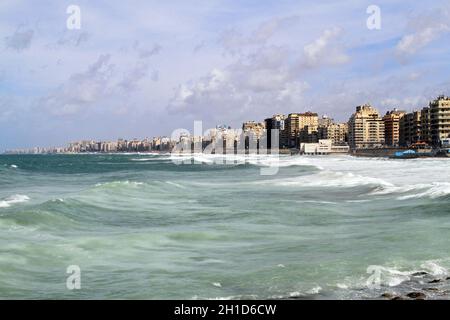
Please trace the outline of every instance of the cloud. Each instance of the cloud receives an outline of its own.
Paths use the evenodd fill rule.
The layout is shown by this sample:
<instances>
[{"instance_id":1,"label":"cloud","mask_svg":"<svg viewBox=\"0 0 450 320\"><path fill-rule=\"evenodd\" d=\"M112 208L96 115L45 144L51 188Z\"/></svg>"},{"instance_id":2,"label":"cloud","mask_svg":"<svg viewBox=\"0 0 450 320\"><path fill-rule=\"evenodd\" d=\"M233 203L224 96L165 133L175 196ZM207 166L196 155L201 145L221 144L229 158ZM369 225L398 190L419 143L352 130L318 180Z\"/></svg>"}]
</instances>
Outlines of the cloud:
<instances>
[{"instance_id":1,"label":"cloud","mask_svg":"<svg viewBox=\"0 0 450 320\"><path fill-rule=\"evenodd\" d=\"M398 56L409 56L414 54L444 34L450 32L450 15L448 10L443 8L440 10L429 13L425 13L412 19L413 21L412 27L414 31L403 36L396 46L395 50Z\"/></svg>"},{"instance_id":2,"label":"cloud","mask_svg":"<svg viewBox=\"0 0 450 320\"><path fill-rule=\"evenodd\" d=\"M214 68L204 76L179 85L167 108L171 112L175 112L203 117L217 121L233 121L238 119L242 120L255 114L265 116L280 112L305 111L305 95L310 89L310 84L304 78L307 70L346 63L350 60L340 47L338 41L342 33L340 28L325 29L316 40L303 46L303 52L289 42L285 45L278 45L270 44L270 40L279 29L281 25L291 24L298 19L291 17L273 19L261 24L247 36L234 30L221 35L222 46L229 52L234 53L232 62L224 67Z\"/></svg>"},{"instance_id":3,"label":"cloud","mask_svg":"<svg viewBox=\"0 0 450 320\"><path fill-rule=\"evenodd\" d=\"M255 52L237 59L232 63L224 68L216 68L203 77L178 86L174 95L167 107L169 112L202 117L203 120L224 121L230 122L242 120L255 114L264 115L275 113L282 109L298 107L302 100L304 92L309 88L307 83L296 78L289 67L288 51L286 47L264 46Z\"/></svg>"},{"instance_id":4,"label":"cloud","mask_svg":"<svg viewBox=\"0 0 450 320\"><path fill-rule=\"evenodd\" d=\"M90 39L91 35L87 32L86 32L65 31L57 42L57 45L62 46L67 45L71 45L77 47L81 45L82 43L86 42Z\"/></svg>"},{"instance_id":5,"label":"cloud","mask_svg":"<svg viewBox=\"0 0 450 320\"><path fill-rule=\"evenodd\" d=\"M258 27L249 34L245 34L239 31L234 28L228 29L222 32L219 38L219 42L226 52L232 55L238 54L247 48L255 46L261 46L266 45L269 40L274 37L276 33L282 29L293 25L299 22L299 16L293 15L294 16L279 17L273 18L260 23Z\"/></svg>"},{"instance_id":6,"label":"cloud","mask_svg":"<svg viewBox=\"0 0 450 320\"><path fill-rule=\"evenodd\" d=\"M119 82L119 86L124 89L128 93L137 89L138 87L139 82L143 79L148 75L148 70L149 68L147 64L142 62L137 62L133 68L125 73L122 80Z\"/></svg>"},{"instance_id":7,"label":"cloud","mask_svg":"<svg viewBox=\"0 0 450 320\"><path fill-rule=\"evenodd\" d=\"M66 83L60 86L59 88L40 100L39 107L43 108L54 115L59 116L75 114L86 109L105 96L109 89L110 81L114 66L110 63L111 55L100 55L96 62L91 65L84 73L73 74Z\"/></svg>"},{"instance_id":8,"label":"cloud","mask_svg":"<svg viewBox=\"0 0 450 320\"><path fill-rule=\"evenodd\" d=\"M424 29L415 33L409 34L403 37L402 38L396 47L397 53L403 55L411 55L415 53L420 49L424 47L434 40L438 38L442 34L450 31L450 27L445 24L441 24L437 26L431 26Z\"/></svg>"},{"instance_id":9,"label":"cloud","mask_svg":"<svg viewBox=\"0 0 450 320\"><path fill-rule=\"evenodd\" d=\"M145 59L149 58L160 53L162 49L162 46L159 44L153 44L153 45L150 49L146 48L142 48L141 45L140 41L136 40L133 46L133 49L137 51L140 59Z\"/></svg>"},{"instance_id":10,"label":"cloud","mask_svg":"<svg viewBox=\"0 0 450 320\"><path fill-rule=\"evenodd\" d=\"M335 27L330 29L326 29L316 40L311 43L304 46L304 60L303 64L308 67L315 67L325 65L337 65L345 63L349 61L349 57L344 53L342 52L340 48L336 46L335 41L341 34L342 32L340 28Z\"/></svg>"},{"instance_id":11,"label":"cloud","mask_svg":"<svg viewBox=\"0 0 450 320\"><path fill-rule=\"evenodd\" d=\"M13 35L4 38L5 43L5 47L11 49L18 51L22 51L30 47L32 40L34 36L34 31L30 29L24 30L20 27L15 30L15 31Z\"/></svg>"}]
</instances>

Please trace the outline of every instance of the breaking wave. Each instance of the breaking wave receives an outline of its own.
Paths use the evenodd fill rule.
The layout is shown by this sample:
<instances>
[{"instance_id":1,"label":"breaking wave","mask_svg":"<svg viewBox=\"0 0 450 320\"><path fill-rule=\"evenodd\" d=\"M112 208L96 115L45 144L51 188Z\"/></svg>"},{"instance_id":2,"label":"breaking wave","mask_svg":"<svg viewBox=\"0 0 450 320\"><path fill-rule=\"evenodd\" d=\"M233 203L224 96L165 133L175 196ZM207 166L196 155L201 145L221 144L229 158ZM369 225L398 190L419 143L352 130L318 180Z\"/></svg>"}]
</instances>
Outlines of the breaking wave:
<instances>
[{"instance_id":1,"label":"breaking wave","mask_svg":"<svg viewBox=\"0 0 450 320\"><path fill-rule=\"evenodd\" d=\"M442 198L446 197L450 195L450 183L446 182L434 182L429 184L421 184L402 186L384 186L375 190L370 194L375 195L387 195L398 194L397 200L406 200L418 198L426 198L435 199Z\"/></svg>"},{"instance_id":2,"label":"breaking wave","mask_svg":"<svg viewBox=\"0 0 450 320\"><path fill-rule=\"evenodd\" d=\"M17 194L12 196L11 196L1 201L0 202L0 208L4 208L12 206L10 205L26 202L30 200L30 199L27 195L23 195Z\"/></svg>"}]
</instances>

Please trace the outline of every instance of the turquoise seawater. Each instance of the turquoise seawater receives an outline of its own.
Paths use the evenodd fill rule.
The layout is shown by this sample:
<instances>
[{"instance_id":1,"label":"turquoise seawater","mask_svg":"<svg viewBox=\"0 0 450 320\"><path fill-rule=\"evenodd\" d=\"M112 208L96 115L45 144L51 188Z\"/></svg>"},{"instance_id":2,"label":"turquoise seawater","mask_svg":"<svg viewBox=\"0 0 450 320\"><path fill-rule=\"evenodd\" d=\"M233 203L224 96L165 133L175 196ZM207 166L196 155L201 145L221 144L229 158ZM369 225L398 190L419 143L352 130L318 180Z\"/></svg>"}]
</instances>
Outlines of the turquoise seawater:
<instances>
[{"instance_id":1,"label":"turquoise seawater","mask_svg":"<svg viewBox=\"0 0 450 320\"><path fill-rule=\"evenodd\" d=\"M378 298L381 293L420 289L428 285L428 277L417 278L414 273L421 271L431 278L445 279L450 266L450 161L446 159L393 160L344 156L315 157L283 156L278 160L279 170L276 175L261 175L261 169L277 163L276 157L250 157L246 163L232 164L219 163L220 156L197 156L198 163L175 164L170 155L143 154L111 155L22 155L0 156L0 298L39 299L157 299L302 298L317 299ZM72 264L81 268L81 290L67 290L67 268ZM448 298L448 286L444 280L429 298ZM371 265L378 268L379 287L368 286Z\"/></svg>"}]
</instances>

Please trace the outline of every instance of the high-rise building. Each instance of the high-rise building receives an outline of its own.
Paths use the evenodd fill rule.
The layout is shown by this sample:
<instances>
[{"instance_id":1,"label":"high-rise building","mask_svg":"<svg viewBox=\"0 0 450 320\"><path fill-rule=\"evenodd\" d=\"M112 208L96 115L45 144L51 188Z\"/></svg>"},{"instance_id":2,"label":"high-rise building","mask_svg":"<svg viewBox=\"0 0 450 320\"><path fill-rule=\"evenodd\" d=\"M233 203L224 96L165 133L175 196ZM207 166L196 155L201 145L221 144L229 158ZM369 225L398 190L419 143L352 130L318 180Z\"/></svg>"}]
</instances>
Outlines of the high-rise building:
<instances>
[{"instance_id":1,"label":"high-rise building","mask_svg":"<svg viewBox=\"0 0 450 320\"><path fill-rule=\"evenodd\" d=\"M270 118L265 119L265 123L267 138L267 148L270 149L272 148L272 131L270 130L278 130L279 140L279 147L282 147L287 145L286 141L285 120L286 119L285 115L277 114L279 115L275 115Z\"/></svg>"},{"instance_id":2,"label":"high-rise building","mask_svg":"<svg viewBox=\"0 0 450 320\"><path fill-rule=\"evenodd\" d=\"M335 123L333 119L326 116L324 116L319 120L318 135L318 140L331 140L334 145L345 145L348 141L348 123Z\"/></svg>"},{"instance_id":3,"label":"high-rise building","mask_svg":"<svg viewBox=\"0 0 450 320\"><path fill-rule=\"evenodd\" d=\"M441 146L442 140L450 137L450 97L440 96L431 102L429 106L430 112L430 135L432 144L436 146Z\"/></svg>"},{"instance_id":4,"label":"high-rise building","mask_svg":"<svg viewBox=\"0 0 450 320\"><path fill-rule=\"evenodd\" d=\"M288 147L299 147L301 142L317 142L318 140L317 132L318 128L318 113L307 112L305 113L290 113L285 121L285 128L287 140Z\"/></svg>"},{"instance_id":5,"label":"high-rise building","mask_svg":"<svg viewBox=\"0 0 450 320\"><path fill-rule=\"evenodd\" d=\"M405 112L396 109L387 112L383 118L385 135L385 144L388 146L398 146L400 141L400 122L401 118L405 115Z\"/></svg>"},{"instance_id":6,"label":"high-rise building","mask_svg":"<svg viewBox=\"0 0 450 320\"><path fill-rule=\"evenodd\" d=\"M431 131L430 133L431 128L430 127L431 123L430 114L430 107L426 107L421 110L421 119L420 134L420 138L421 142L424 142L430 145L431 145Z\"/></svg>"},{"instance_id":7,"label":"high-rise building","mask_svg":"<svg viewBox=\"0 0 450 320\"><path fill-rule=\"evenodd\" d=\"M403 116L400 120L400 129L399 144L403 146L408 146L422 141L422 111L413 111L412 113L408 113Z\"/></svg>"},{"instance_id":8,"label":"high-rise building","mask_svg":"<svg viewBox=\"0 0 450 320\"><path fill-rule=\"evenodd\" d=\"M349 129L349 144L352 149L371 148L383 146L385 141L384 134L384 124L378 110L367 104L356 107L356 111L350 118L348 123Z\"/></svg>"}]
</instances>

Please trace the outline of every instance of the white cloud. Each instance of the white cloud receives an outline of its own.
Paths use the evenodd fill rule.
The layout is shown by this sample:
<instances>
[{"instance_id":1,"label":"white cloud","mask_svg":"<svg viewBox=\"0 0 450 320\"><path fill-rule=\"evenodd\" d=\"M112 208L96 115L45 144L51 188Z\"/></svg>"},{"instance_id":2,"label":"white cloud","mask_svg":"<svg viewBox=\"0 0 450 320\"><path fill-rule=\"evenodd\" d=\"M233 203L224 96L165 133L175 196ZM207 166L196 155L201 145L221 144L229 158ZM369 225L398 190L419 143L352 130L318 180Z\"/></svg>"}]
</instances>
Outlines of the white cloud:
<instances>
[{"instance_id":1,"label":"white cloud","mask_svg":"<svg viewBox=\"0 0 450 320\"><path fill-rule=\"evenodd\" d=\"M450 32L450 14L447 8L442 8L438 10L433 10L412 18L412 19L410 28L415 29L402 37L395 48L397 55L402 56L407 56L412 55L428 45L433 41L437 39L447 32Z\"/></svg>"},{"instance_id":2,"label":"white cloud","mask_svg":"<svg viewBox=\"0 0 450 320\"><path fill-rule=\"evenodd\" d=\"M285 48L272 46L260 47L258 52L238 59L223 69L216 68L202 78L180 85L168 106L168 111L204 117L219 122L226 122L241 121L256 114L262 116L280 112L280 109L299 107L304 93L309 87L305 82L297 80L290 70L287 57L288 53Z\"/></svg>"},{"instance_id":3,"label":"white cloud","mask_svg":"<svg viewBox=\"0 0 450 320\"><path fill-rule=\"evenodd\" d=\"M41 100L38 104L54 115L68 115L77 113L92 105L100 99L105 96L109 89L110 81L114 66L110 62L111 55L100 55L96 62L89 67L86 72L72 75L67 82Z\"/></svg>"},{"instance_id":4,"label":"white cloud","mask_svg":"<svg viewBox=\"0 0 450 320\"><path fill-rule=\"evenodd\" d=\"M397 45L396 50L398 54L406 55L410 55L416 53L420 49L424 47L434 40L438 38L442 34L450 31L450 26L445 24L440 24L436 26L431 26L419 31L415 33L409 34L403 37Z\"/></svg>"},{"instance_id":5,"label":"white cloud","mask_svg":"<svg viewBox=\"0 0 450 320\"><path fill-rule=\"evenodd\" d=\"M340 36L342 32L340 28L335 27L330 29L325 30L316 40L311 43L304 46L304 57L305 59L304 64L308 67L316 67L326 65L336 65L345 63L349 61L349 57L335 44L335 40Z\"/></svg>"}]
</instances>

